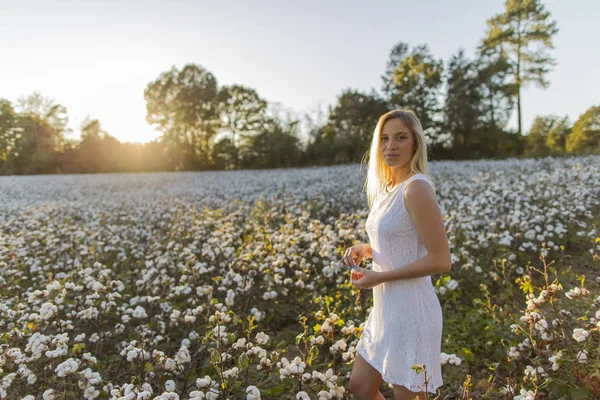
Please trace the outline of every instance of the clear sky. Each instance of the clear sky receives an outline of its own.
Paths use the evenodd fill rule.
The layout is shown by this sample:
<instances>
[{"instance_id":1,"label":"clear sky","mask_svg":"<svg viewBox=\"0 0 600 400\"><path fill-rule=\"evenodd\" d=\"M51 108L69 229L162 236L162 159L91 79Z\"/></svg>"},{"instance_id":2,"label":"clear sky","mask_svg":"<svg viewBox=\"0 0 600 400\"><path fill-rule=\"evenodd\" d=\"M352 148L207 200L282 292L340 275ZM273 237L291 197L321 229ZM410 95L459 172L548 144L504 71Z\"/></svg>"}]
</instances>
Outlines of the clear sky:
<instances>
[{"instance_id":1,"label":"clear sky","mask_svg":"<svg viewBox=\"0 0 600 400\"><path fill-rule=\"evenodd\" d=\"M99 119L104 129L121 141L147 142L160 135L147 124L143 92L148 83L173 66L180 68L188 63L197 63L212 72L221 86L236 83L255 88L262 97L299 113L310 112L333 103L344 88L379 91L383 72L391 49L399 41L408 42L411 46L426 43L434 55L446 61L462 47L470 57L484 35L487 19L504 9L504 0L463 0L317 1L276 1L88 0L0 0L0 97L12 101L36 91L67 107L74 138L79 135L81 121L87 116ZM559 63L548 76L551 83L547 91L531 86L525 89L523 97L524 127L528 130L536 114L568 115L573 122L590 106L600 104L600 53L597 42L600 35L600 0L549 0L544 3L561 29L554 40L555 48L552 53Z\"/></svg>"}]
</instances>

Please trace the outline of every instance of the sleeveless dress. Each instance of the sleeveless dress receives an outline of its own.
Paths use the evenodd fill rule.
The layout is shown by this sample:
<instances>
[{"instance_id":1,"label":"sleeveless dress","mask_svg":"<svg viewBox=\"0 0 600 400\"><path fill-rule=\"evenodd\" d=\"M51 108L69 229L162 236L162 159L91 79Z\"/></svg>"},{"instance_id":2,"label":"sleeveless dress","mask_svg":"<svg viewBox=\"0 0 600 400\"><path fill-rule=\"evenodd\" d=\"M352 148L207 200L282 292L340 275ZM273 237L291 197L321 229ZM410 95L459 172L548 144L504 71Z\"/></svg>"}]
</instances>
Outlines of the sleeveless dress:
<instances>
[{"instance_id":1,"label":"sleeveless dress","mask_svg":"<svg viewBox=\"0 0 600 400\"><path fill-rule=\"evenodd\" d=\"M389 281L373 287L373 306L365 323L356 350L371 366L378 370L385 382L396 385L401 385L414 392L425 391L424 373L417 374L411 367L420 364L425 364L427 371L427 392L436 393L436 389L443 384L440 359L442 330L442 310L430 276ZM388 193L384 193L376 198L366 221L366 227L373 254L373 271L382 271L398 269L423 257L427 252L404 206L404 193L407 183L417 179L425 180L434 187L426 175L419 173L410 177Z\"/></svg>"}]
</instances>

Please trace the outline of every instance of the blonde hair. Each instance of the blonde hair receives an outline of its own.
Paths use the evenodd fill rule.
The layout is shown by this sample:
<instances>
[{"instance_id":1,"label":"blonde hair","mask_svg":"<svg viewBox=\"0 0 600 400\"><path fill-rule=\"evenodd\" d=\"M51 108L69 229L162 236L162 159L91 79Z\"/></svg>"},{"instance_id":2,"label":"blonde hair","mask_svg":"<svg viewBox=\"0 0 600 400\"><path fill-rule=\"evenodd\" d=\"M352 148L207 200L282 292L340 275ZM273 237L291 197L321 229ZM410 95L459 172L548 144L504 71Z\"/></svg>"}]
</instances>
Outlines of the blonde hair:
<instances>
[{"instance_id":1,"label":"blonde hair","mask_svg":"<svg viewBox=\"0 0 600 400\"><path fill-rule=\"evenodd\" d=\"M413 134L415 147L415 151L410 163L411 171L415 173L421 173L428 176L427 152L427 144L421 123L416 115L413 111L406 109L398 108L381 115L375 128L371 145L363 160L368 157L368 165L367 176L365 184L369 208L371 208L376 197L384 192L386 186L390 184L392 179L391 168L385 164L383 157L380 150L380 136L384 125L389 119L396 118L402 121L410 130Z\"/></svg>"}]
</instances>

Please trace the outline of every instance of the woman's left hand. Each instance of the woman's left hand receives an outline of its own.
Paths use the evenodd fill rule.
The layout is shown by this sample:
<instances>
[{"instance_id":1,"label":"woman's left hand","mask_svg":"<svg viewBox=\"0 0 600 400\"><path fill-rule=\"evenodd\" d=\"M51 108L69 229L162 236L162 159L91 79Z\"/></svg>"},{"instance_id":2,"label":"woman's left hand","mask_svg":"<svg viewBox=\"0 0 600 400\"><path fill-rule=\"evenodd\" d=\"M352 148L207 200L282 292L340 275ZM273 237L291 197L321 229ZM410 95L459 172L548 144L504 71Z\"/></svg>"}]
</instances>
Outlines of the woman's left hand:
<instances>
[{"instance_id":1,"label":"woman's left hand","mask_svg":"<svg viewBox=\"0 0 600 400\"><path fill-rule=\"evenodd\" d=\"M382 283L380 274L382 273L366 269L359 266L355 270L363 274L362 278L355 280L351 280L352 284L356 287L360 289L369 289Z\"/></svg>"}]
</instances>

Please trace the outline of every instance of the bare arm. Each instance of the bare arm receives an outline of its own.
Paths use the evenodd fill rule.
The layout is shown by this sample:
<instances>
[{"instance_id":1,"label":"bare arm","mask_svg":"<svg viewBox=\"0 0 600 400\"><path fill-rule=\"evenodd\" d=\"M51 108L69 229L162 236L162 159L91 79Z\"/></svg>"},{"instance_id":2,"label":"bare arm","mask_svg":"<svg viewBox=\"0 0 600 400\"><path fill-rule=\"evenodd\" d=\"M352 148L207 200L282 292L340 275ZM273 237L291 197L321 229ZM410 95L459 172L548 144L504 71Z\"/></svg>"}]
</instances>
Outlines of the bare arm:
<instances>
[{"instance_id":1,"label":"bare arm","mask_svg":"<svg viewBox=\"0 0 600 400\"><path fill-rule=\"evenodd\" d=\"M365 252L365 257L368 258L373 258L372 252L372 248L370 244L371 243L365 243L363 244Z\"/></svg>"},{"instance_id":2,"label":"bare arm","mask_svg":"<svg viewBox=\"0 0 600 400\"><path fill-rule=\"evenodd\" d=\"M451 267L451 260L447 237L440 210L435 193L429 184L421 180L416 180L409 183L404 194L405 198L405 207L427 251L427 255L401 268L381 272L379 277L382 282L428 276L450 271Z\"/></svg>"}]
</instances>

